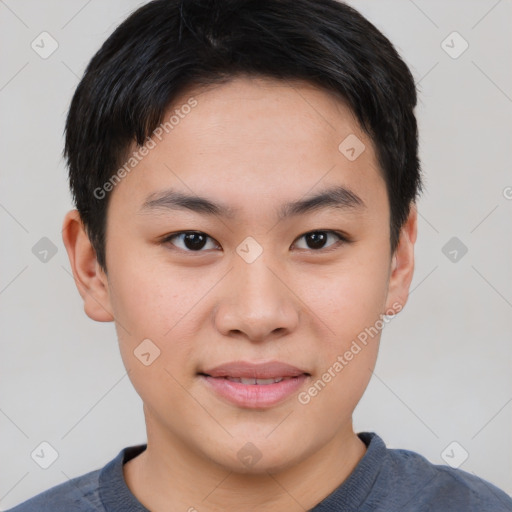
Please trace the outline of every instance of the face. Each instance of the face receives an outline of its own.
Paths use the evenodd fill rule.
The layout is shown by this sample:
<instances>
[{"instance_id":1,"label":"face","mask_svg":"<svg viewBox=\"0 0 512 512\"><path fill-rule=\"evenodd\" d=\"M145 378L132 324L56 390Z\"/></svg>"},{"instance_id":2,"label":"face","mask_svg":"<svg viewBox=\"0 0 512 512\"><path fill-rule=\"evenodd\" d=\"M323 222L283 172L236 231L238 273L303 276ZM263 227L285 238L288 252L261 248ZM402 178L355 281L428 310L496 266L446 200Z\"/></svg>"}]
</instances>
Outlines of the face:
<instances>
[{"instance_id":1,"label":"face","mask_svg":"<svg viewBox=\"0 0 512 512\"><path fill-rule=\"evenodd\" d=\"M385 183L379 170L373 146L344 102L305 83L288 84L266 79L237 78L226 84L200 89L182 96L172 110L188 103L170 132L153 138L152 148L112 191L107 216L105 297L98 296L115 320L122 357L134 387L143 400L149 439L238 472L276 471L298 463L352 434L351 416L367 385L377 356L383 314L400 311L410 282L390 250L389 209Z\"/></svg>"}]
</instances>

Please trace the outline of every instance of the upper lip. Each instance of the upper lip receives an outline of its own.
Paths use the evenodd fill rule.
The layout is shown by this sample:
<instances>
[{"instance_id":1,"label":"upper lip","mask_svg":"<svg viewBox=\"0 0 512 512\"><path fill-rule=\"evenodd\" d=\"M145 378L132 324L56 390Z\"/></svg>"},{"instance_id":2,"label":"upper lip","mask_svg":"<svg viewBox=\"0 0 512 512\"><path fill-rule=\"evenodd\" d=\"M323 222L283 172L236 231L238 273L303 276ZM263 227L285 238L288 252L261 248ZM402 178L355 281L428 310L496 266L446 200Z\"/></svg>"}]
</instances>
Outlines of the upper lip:
<instances>
[{"instance_id":1,"label":"upper lip","mask_svg":"<svg viewBox=\"0 0 512 512\"><path fill-rule=\"evenodd\" d=\"M254 363L243 361L232 361L201 372L199 373L214 377L252 378L261 379L267 379L283 377L296 377L304 374L309 375L306 371L286 363L277 361L273 361L264 363Z\"/></svg>"}]
</instances>

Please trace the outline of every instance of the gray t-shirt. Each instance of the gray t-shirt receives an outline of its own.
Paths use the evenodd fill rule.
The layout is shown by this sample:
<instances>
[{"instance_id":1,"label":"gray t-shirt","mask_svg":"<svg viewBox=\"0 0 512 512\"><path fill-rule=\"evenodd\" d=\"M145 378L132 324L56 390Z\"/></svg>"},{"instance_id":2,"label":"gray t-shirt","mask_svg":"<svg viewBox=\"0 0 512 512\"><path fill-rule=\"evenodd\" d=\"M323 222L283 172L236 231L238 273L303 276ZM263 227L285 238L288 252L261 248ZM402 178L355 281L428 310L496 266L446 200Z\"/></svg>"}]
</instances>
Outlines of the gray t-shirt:
<instances>
[{"instance_id":1,"label":"gray t-shirt","mask_svg":"<svg viewBox=\"0 0 512 512\"><path fill-rule=\"evenodd\" d=\"M388 449L381 438L374 433L364 432L357 434L367 447L367 451L354 470L345 481L320 503L313 508L311 512L428 512L512 512L512 498L490 483L467 472L444 465L434 465L422 456L414 452L400 449ZM9 512L148 512L129 490L123 476L122 465L145 450L146 444L125 448L111 461L102 468L78 477L50 489L13 508ZM200 497L197 506L191 505L191 509L201 510Z\"/></svg>"}]
</instances>

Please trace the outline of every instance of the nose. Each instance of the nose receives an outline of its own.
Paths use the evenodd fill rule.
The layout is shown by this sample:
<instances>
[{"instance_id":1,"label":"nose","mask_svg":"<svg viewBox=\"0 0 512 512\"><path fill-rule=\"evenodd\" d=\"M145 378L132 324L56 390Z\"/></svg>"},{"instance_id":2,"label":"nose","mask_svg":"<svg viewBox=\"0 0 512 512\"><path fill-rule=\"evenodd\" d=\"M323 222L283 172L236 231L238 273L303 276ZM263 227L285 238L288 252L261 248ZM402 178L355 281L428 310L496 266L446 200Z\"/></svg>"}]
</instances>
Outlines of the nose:
<instances>
[{"instance_id":1,"label":"nose","mask_svg":"<svg viewBox=\"0 0 512 512\"><path fill-rule=\"evenodd\" d=\"M223 282L222 298L215 310L215 326L225 336L232 336L244 337L253 342L275 339L290 333L296 329L299 322L300 312L299 301L293 291L292 286L286 283L286 278L275 268L268 267L264 259L261 257L251 263L247 263L241 259L235 263L233 270L228 273L227 279Z\"/></svg>"}]
</instances>

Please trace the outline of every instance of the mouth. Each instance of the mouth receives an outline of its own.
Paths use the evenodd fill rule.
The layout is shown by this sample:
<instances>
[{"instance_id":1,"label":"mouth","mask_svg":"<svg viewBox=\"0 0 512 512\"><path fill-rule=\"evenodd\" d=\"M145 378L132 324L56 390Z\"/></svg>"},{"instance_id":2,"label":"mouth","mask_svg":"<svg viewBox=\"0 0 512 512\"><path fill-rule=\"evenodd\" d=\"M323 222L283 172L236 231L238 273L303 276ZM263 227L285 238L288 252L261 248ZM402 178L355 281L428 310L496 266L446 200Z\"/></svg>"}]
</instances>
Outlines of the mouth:
<instances>
[{"instance_id":1,"label":"mouth","mask_svg":"<svg viewBox=\"0 0 512 512\"><path fill-rule=\"evenodd\" d=\"M275 361L264 363L253 363L241 361L236 361L197 373L209 390L225 401L243 408L267 408L282 402L298 391L312 375L304 370L286 363Z\"/></svg>"},{"instance_id":2,"label":"mouth","mask_svg":"<svg viewBox=\"0 0 512 512\"><path fill-rule=\"evenodd\" d=\"M223 378L231 382L235 382L240 383L246 385L268 385L281 382L286 379L291 379L297 377L278 377L266 379L258 378L248 378L225 376L227 377L214 377L217 378ZM212 377L206 374L204 375L206 376Z\"/></svg>"}]
</instances>

